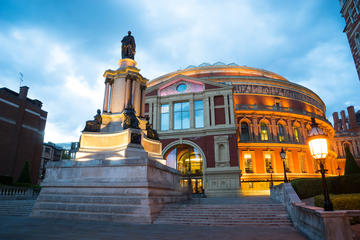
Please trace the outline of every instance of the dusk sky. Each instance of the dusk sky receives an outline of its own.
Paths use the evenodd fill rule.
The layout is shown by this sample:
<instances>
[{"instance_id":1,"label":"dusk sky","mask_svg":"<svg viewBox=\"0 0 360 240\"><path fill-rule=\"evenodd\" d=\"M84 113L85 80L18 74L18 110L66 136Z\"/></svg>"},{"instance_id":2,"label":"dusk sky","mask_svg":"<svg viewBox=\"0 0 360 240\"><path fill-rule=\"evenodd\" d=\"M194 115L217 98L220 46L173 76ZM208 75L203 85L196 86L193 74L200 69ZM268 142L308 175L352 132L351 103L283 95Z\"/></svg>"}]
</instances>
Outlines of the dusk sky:
<instances>
[{"instance_id":1,"label":"dusk sky","mask_svg":"<svg viewBox=\"0 0 360 240\"><path fill-rule=\"evenodd\" d=\"M198 65L204 62L213 63L219 61L265 69L281 75L291 81L311 89L321 97L327 106L327 116L332 122L332 112L343 110L350 105L354 105L356 110L360 110L360 84L345 33L342 33L346 23L340 14L340 5L338 0L310 0L292 1L276 0L202 1L154 0L148 1L82 0L34 0L28 1L22 0L12 1L0 0L0 87L6 87L17 92L19 88L19 72L23 72L24 78L23 85L29 86L29 97L38 99L43 102L43 109L48 112L45 134L45 141L60 142L77 141L86 121L93 118L98 108L102 108L104 85L103 73L107 69L116 69L118 61L121 57L121 39L130 29L135 37L137 47L135 58L143 76L149 79L193 65Z\"/></svg>"}]
</instances>

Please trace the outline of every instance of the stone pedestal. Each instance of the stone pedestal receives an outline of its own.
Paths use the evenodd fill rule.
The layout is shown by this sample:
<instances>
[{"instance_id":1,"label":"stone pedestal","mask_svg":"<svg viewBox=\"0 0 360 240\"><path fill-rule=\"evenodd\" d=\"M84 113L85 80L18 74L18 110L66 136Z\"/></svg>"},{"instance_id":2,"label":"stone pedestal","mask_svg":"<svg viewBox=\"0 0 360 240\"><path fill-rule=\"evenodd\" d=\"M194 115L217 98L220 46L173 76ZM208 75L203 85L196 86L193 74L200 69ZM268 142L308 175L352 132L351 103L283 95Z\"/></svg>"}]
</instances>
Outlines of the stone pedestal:
<instances>
[{"instance_id":1,"label":"stone pedestal","mask_svg":"<svg viewBox=\"0 0 360 240\"><path fill-rule=\"evenodd\" d=\"M205 172L206 186L206 192L205 192L208 197L237 197L241 195L240 188L240 179L239 177L241 172L238 167L219 167L215 168L207 168Z\"/></svg>"},{"instance_id":2,"label":"stone pedestal","mask_svg":"<svg viewBox=\"0 0 360 240\"><path fill-rule=\"evenodd\" d=\"M168 203L186 200L186 196L180 186L180 177L179 172L145 156L142 153L137 156L129 156L125 159L119 160L62 161L50 163L47 167L46 177L42 184L42 189L33 210L32 216L67 218L144 223L151 223L164 205Z\"/></svg>"}]
</instances>

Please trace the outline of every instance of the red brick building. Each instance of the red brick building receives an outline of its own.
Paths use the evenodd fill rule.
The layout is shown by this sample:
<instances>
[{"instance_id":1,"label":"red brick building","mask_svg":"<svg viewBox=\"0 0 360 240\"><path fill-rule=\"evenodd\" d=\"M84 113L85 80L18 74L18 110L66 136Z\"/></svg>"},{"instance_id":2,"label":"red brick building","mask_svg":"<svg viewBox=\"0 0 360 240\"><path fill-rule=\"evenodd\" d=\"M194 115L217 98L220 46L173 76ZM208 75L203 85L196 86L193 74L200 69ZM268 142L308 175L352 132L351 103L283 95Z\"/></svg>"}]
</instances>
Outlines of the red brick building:
<instances>
[{"instance_id":1,"label":"red brick building","mask_svg":"<svg viewBox=\"0 0 360 240\"><path fill-rule=\"evenodd\" d=\"M347 116L343 109L340 113L341 119L339 116L338 112L334 112L333 115L335 133L334 140L334 148L337 154L339 162L339 166L341 169L341 173L344 173L346 155L345 157L345 147L348 146L355 159L359 162L357 163L360 164L360 109L356 113L353 105L347 108Z\"/></svg>"},{"instance_id":2,"label":"red brick building","mask_svg":"<svg viewBox=\"0 0 360 240\"><path fill-rule=\"evenodd\" d=\"M360 13L360 9L359 0L340 0L341 9L341 13L344 19L345 19L346 25L344 29L344 31L347 35L348 40L353 57L358 75L360 81L360 19L359 15Z\"/></svg>"},{"instance_id":3,"label":"red brick building","mask_svg":"<svg viewBox=\"0 0 360 240\"><path fill-rule=\"evenodd\" d=\"M38 182L44 132L47 116L47 112L42 110L42 104L39 100L27 98L28 88L27 86L21 86L19 94L7 88L0 88L0 172L0 176L5 176L12 177L14 182L18 179L24 166L25 161L29 161L31 174L33 184Z\"/></svg>"}]
</instances>

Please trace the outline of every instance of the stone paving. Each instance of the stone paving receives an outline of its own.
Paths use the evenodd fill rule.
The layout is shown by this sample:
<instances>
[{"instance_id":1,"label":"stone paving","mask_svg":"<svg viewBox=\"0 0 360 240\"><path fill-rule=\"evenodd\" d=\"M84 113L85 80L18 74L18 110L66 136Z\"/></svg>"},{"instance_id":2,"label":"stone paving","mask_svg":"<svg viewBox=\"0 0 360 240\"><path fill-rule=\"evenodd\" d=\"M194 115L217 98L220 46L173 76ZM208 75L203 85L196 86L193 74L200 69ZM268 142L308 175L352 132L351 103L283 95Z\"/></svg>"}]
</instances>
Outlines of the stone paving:
<instances>
[{"instance_id":1,"label":"stone paving","mask_svg":"<svg viewBox=\"0 0 360 240\"><path fill-rule=\"evenodd\" d=\"M134 240L138 239L153 240L171 239L172 240L182 239L186 240L193 239L199 240L204 239L208 240L217 239L225 240L230 239L260 240L269 239L279 240L286 239L296 240L307 239L291 227L250 227L246 226L242 227L218 227L194 226L174 225L130 224L107 222L76 220L39 218L31 217L22 217L0 216L0 240L50 240L65 240L69 239L74 240L96 240L94 239L107 240L114 239L118 240L129 239Z\"/></svg>"}]
</instances>

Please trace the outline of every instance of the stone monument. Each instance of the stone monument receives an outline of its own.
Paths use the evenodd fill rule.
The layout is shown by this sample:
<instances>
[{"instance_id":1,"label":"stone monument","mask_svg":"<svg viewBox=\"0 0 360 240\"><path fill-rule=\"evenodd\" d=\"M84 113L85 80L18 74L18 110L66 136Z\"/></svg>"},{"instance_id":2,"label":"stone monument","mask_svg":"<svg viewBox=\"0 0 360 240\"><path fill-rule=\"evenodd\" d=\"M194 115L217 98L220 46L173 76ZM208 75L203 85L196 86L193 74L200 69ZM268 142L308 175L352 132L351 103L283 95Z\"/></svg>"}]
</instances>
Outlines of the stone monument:
<instances>
[{"instance_id":1,"label":"stone monument","mask_svg":"<svg viewBox=\"0 0 360 240\"><path fill-rule=\"evenodd\" d=\"M75 161L67 161L53 162L48 164L41 192L33 209L32 216L71 218L146 223L151 223L164 204L185 200L187 196L180 185L180 173L176 170L165 165L165 161L162 157L162 146L155 131L144 117L145 93L147 79L140 74L134 59L135 49L135 41L130 32L122 41L122 56L117 70L106 70L104 74L105 80L105 90L102 115L100 110L93 120L87 122L80 138L80 147Z\"/></svg>"}]
</instances>

